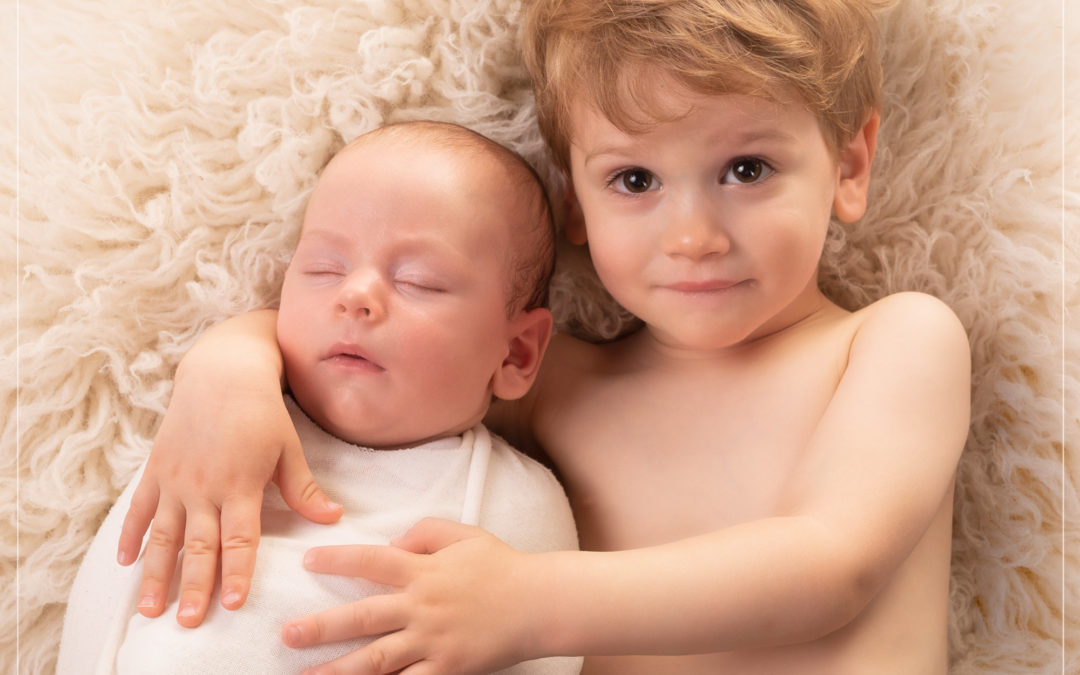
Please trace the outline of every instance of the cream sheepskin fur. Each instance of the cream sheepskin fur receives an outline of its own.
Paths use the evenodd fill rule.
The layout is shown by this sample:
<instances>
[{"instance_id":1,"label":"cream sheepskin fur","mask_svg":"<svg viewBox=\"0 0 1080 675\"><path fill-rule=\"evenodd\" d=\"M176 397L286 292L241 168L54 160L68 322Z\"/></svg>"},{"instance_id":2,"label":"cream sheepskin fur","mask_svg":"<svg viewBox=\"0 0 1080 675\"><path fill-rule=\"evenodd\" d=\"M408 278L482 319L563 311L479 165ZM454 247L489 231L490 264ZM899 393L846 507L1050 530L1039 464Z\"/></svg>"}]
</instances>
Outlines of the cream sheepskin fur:
<instances>
[{"instance_id":1,"label":"cream sheepskin fur","mask_svg":"<svg viewBox=\"0 0 1080 675\"><path fill-rule=\"evenodd\" d=\"M0 4L0 70L5 94L0 109L0 267L3 271L0 396L4 403L0 473L0 605L0 672L45 673L53 669L65 599L81 556L108 508L147 453L170 394L175 365L202 330L232 314L273 304L308 192L322 164L346 141L387 121L431 117L466 124L524 153L559 188L535 126L531 94L516 46L520 0L36 0ZM1063 83L1064 53L1080 54L1076 21L1062 29L1063 6L1014 0L906 0L884 17L886 102L869 212L861 223L832 233L824 262L824 285L841 304L853 308L896 290L922 290L946 300L966 324L973 349L973 419L958 477L950 619L951 670L954 674L1079 672L1080 596L1076 443L1080 334L1076 321L1080 200L1074 190L1080 147L1076 126L1063 124L1063 100L1077 104L1077 82ZM625 324L600 291L581 250L566 250L555 286L555 309L563 327L594 335L613 335Z\"/></svg>"}]
</instances>

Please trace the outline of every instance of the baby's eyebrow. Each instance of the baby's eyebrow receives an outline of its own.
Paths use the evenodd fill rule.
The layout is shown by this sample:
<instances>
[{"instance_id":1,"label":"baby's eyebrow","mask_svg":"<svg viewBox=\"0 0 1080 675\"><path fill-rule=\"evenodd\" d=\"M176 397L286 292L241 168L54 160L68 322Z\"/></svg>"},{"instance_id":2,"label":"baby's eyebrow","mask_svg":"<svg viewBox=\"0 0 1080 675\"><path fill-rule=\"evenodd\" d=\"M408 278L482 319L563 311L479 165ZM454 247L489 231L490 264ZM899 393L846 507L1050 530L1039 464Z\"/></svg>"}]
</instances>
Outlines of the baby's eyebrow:
<instances>
[{"instance_id":1,"label":"baby's eyebrow","mask_svg":"<svg viewBox=\"0 0 1080 675\"><path fill-rule=\"evenodd\" d=\"M322 243L337 247L345 246L349 243L349 238L342 234L326 228L310 227L312 228L304 227L301 231L297 245L314 240L318 243Z\"/></svg>"}]
</instances>

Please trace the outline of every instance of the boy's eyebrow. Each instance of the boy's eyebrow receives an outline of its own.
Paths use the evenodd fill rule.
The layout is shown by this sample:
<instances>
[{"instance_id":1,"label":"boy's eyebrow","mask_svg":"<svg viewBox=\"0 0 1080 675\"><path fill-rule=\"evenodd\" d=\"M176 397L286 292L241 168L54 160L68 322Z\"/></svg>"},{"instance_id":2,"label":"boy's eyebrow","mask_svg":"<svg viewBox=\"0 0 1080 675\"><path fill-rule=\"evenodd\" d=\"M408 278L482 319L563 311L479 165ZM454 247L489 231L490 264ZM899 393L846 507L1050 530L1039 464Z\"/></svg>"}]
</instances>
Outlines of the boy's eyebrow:
<instances>
[{"instance_id":1,"label":"boy's eyebrow","mask_svg":"<svg viewBox=\"0 0 1080 675\"><path fill-rule=\"evenodd\" d=\"M751 129L740 133L735 137L735 141L741 143L749 143L763 141L767 141L791 143L798 140L797 136L782 129L774 127L769 128Z\"/></svg>"},{"instance_id":2,"label":"boy's eyebrow","mask_svg":"<svg viewBox=\"0 0 1080 675\"><path fill-rule=\"evenodd\" d=\"M706 147L720 142L740 145L761 142L785 143L790 144L798 141L798 137L791 133L776 127L754 128L743 131L737 131L730 134L722 134L723 139L709 139L701 146ZM604 156L625 154L634 151L637 144L633 141L612 143L592 150L579 146L585 153L584 164L588 165L591 161Z\"/></svg>"}]
</instances>

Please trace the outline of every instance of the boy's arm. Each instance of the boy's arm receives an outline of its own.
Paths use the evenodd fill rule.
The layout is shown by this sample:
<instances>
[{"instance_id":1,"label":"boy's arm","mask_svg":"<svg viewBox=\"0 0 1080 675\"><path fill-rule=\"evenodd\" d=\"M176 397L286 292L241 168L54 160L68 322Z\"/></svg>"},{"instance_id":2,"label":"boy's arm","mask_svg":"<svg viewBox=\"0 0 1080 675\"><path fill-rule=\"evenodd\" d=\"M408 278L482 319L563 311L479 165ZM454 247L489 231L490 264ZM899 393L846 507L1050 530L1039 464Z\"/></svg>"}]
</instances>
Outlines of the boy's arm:
<instances>
[{"instance_id":1,"label":"boy's arm","mask_svg":"<svg viewBox=\"0 0 1080 675\"><path fill-rule=\"evenodd\" d=\"M778 516L651 548L613 552L567 552L525 555L481 531L442 521L426 521L397 543L403 548L351 547L314 549L306 564L315 571L352 574L403 588L402 592L371 603L337 609L288 624L283 635L289 645L303 645L371 630L397 630L349 656L352 673L382 673L425 659L433 672L478 672L516 660L556 654L704 653L809 640L825 635L855 619L910 554L948 497L968 428L970 357L965 331L947 307L925 296L910 294L889 298L866 319L852 345L848 368L787 489L788 503Z\"/></svg>"},{"instance_id":2,"label":"boy's arm","mask_svg":"<svg viewBox=\"0 0 1080 675\"><path fill-rule=\"evenodd\" d=\"M138 595L138 611L149 617L158 616L164 609L181 544L184 548L178 622L190 628L202 622L216 578L219 548L221 553L222 605L232 610L244 603L249 587L260 529L260 513L263 488L272 479L279 483L284 500L301 514L316 522L333 522L342 512L316 487L282 398L282 362L275 335L276 311L264 310L234 317L205 332L179 364L170 403L123 524L117 555L119 564L130 564L137 558L147 526L151 526L145 552L143 579Z\"/></svg>"}]
</instances>

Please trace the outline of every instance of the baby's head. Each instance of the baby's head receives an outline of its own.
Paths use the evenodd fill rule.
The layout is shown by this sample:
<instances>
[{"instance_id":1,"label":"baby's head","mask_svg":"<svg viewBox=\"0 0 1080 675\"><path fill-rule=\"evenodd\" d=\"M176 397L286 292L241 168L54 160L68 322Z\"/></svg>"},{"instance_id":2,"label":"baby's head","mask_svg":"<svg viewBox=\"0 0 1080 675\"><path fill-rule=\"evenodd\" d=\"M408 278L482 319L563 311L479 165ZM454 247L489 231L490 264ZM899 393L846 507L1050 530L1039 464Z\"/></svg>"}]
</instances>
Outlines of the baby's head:
<instances>
[{"instance_id":1,"label":"baby's head","mask_svg":"<svg viewBox=\"0 0 1080 675\"><path fill-rule=\"evenodd\" d=\"M493 396L510 400L524 395L532 383L550 335L552 319L544 304L554 261L553 227L544 189L533 170L518 155L467 129L446 123L414 122L384 127L359 137L336 155L325 168L307 206L300 238L282 287L277 333L289 386L300 407L326 430L348 441L372 447L400 447L461 433L482 420Z\"/></svg>"},{"instance_id":2,"label":"baby's head","mask_svg":"<svg viewBox=\"0 0 1080 675\"><path fill-rule=\"evenodd\" d=\"M689 91L705 95L739 94L763 97L775 102L804 104L817 118L828 146L836 154L880 105L881 72L877 50L877 27L869 0L550 0L534 0L528 11L523 32L525 60L534 84L540 127L563 171L569 171L569 148L573 137L576 106L591 106L621 130L632 133L671 116L658 92L657 79L670 78Z\"/></svg>"}]
</instances>

